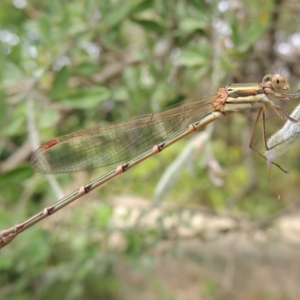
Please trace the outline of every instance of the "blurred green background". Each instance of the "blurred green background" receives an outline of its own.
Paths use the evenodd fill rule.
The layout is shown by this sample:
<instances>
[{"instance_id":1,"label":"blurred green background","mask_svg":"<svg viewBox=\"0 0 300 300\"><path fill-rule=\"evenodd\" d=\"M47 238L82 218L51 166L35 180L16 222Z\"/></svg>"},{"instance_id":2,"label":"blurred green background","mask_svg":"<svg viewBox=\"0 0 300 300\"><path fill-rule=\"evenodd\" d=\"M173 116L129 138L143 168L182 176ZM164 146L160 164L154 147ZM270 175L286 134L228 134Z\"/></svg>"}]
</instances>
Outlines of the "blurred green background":
<instances>
[{"instance_id":1,"label":"blurred green background","mask_svg":"<svg viewBox=\"0 0 300 300\"><path fill-rule=\"evenodd\" d=\"M300 163L297 146L277 160L290 173L286 174L274 167L269 169L266 162L247 147L255 118L255 112L247 112L222 119L148 160L54 215L30 228L0 251L0 294L3 299L262 299L299 299L299 234L297 219L299 200ZM176 0L46 1L2 0L0 6L1 83L0 106L0 228L4 229L22 221L112 168L105 168L52 176L35 173L29 165L30 155L41 143L70 132L161 110L184 100L203 98L229 83L259 82L266 73L282 72L288 77L292 92L299 89L300 61L300 5L298 0L192 1ZM268 135L279 129L282 123L268 111L267 120ZM254 145L263 152L260 127ZM288 113L296 106L296 103L279 103Z\"/></svg>"}]
</instances>

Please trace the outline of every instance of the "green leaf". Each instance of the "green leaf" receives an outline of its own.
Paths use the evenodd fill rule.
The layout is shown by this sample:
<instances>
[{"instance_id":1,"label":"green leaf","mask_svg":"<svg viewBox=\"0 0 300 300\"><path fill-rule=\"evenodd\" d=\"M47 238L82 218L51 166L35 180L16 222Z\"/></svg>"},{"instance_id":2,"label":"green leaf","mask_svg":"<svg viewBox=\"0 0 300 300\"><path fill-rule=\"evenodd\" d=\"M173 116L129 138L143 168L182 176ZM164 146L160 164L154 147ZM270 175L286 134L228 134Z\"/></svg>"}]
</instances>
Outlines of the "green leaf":
<instances>
[{"instance_id":1,"label":"green leaf","mask_svg":"<svg viewBox=\"0 0 300 300\"><path fill-rule=\"evenodd\" d=\"M38 115L39 123L39 128L46 128L53 127L59 120L59 115L57 111L52 107L48 107L47 109L42 110L40 114Z\"/></svg>"},{"instance_id":2,"label":"green leaf","mask_svg":"<svg viewBox=\"0 0 300 300\"><path fill-rule=\"evenodd\" d=\"M57 72L56 72L54 80L52 85L52 89L50 90L49 95L51 97L57 97L67 86L68 79L70 74L67 66L64 66L64 67Z\"/></svg>"},{"instance_id":3,"label":"green leaf","mask_svg":"<svg viewBox=\"0 0 300 300\"><path fill-rule=\"evenodd\" d=\"M247 50L254 45L254 44L263 33L265 32L266 26L257 24L256 26L250 26L249 28L244 34L247 38L246 40L245 38L244 45L245 51Z\"/></svg>"},{"instance_id":4,"label":"green leaf","mask_svg":"<svg viewBox=\"0 0 300 300\"><path fill-rule=\"evenodd\" d=\"M6 95L5 95L3 90L1 88L0 91L0 126L2 129L5 125L6 127L6 122L5 117L7 114L8 108L9 110L9 105L7 105L6 100Z\"/></svg>"},{"instance_id":5,"label":"green leaf","mask_svg":"<svg viewBox=\"0 0 300 300\"><path fill-rule=\"evenodd\" d=\"M203 20L187 18L185 19L184 19L180 22L179 26L182 31L187 32L194 31L200 29L206 29L208 26L208 21L203 19Z\"/></svg>"},{"instance_id":6,"label":"green leaf","mask_svg":"<svg viewBox=\"0 0 300 300\"><path fill-rule=\"evenodd\" d=\"M127 16L130 12L132 8L132 5L130 1L125 2L124 0L122 4L123 5L117 5L109 12L108 10L104 16L102 22L105 26L106 29L110 29L119 25L122 23L123 23Z\"/></svg>"},{"instance_id":7,"label":"green leaf","mask_svg":"<svg viewBox=\"0 0 300 300\"><path fill-rule=\"evenodd\" d=\"M200 51L192 49L184 49L179 58L179 63L182 65L190 67L201 66L207 63L207 57L203 56L203 55Z\"/></svg>"},{"instance_id":8,"label":"green leaf","mask_svg":"<svg viewBox=\"0 0 300 300\"><path fill-rule=\"evenodd\" d=\"M81 74L86 76L89 75L93 74L99 70L99 66L91 61L86 61L84 62L83 62L76 67L76 71Z\"/></svg>"},{"instance_id":9,"label":"green leaf","mask_svg":"<svg viewBox=\"0 0 300 300\"><path fill-rule=\"evenodd\" d=\"M150 9L151 8L154 6L154 1L152 0L146 0L144 1L143 1L139 3L132 9L130 13L133 15L133 14L137 14L145 11L146 10Z\"/></svg>"},{"instance_id":10,"label":"green leaf","mask_svg":"<svg viewBox=\"0 0 300 300\"><path fill-rule=\"evenodd\" d=\"M165 31L166 30L165 27L157 22L156 21L143 19L144 20L133 18L132 17L132 21L133 21L141 26L146 30L149 31L153 31L159 33L161 33Z\"/></svg>"},{"instance_id":11,"label":"green leaf","mask_svg":"<svg viewBox=\"0 0 300 300\"><path fill-rule=\"evenodd\" d=\"M13 62L8 60L5 60L4 59L2 68L3 68L2 72L5 70L9 70L9 72L5 72L5 76L3 76L2 84L4 88L8 87L12 85L21 81L24 77L23 71L20 66Z\"/></svg>"},{"instance_id":12,"label":"green leaf","mask_svg":"<svg viewBox=\"0 0 300 300\"><path fill-rule=\"evenodd\" d=\"M48 20L45 16L43 16L39 19L38 24L39 28L41 35L41 36L43 40L47 45L51 45L52 40L51 31L51 26Z\"/></svg>"},{"instance_id":13,"label":"green leaf","mask_svg":"<svg viewBox=\"0 0 300 300\"><path fill-rule=\"evenodd\" d=\"M67 105L68 105L73 108L82 109L89 109L95 107L101 103L101 102L106 100L111 96L111 92L110 91L107 87L100 86L98 87L80 88L73 90L70 94L65 96L64 98L60 100L60 103Z\"/></svg>"},{"instance_id":14,"label":"green leaf","mask_svg":"<svg viewBox=\"0 0 300 300\"><path fill-rule=\"evenodd\" d=\"M24 110L22 110L24 115L21 115L19 110L16 110L10 117L8 121L6 122L5 127L3 127L0 131L1 131L1 135L8 136L12 136L16 134L22 134L20 133L24 132L24 124L26 116L25 117Z\"/></svg>"},{"instance_id":15,"label":"green leaf","mask_svg":"<svg viewBox=\"0 0 300 300\"><path fill-rule=\"evenodd\" d=\"M15 184L19 184L25 180L26 179L32 176L34 172L32 168L28 165L30 164L21 164L23 165L19 165L15 168L9 171L4 173L0 173L0 186L6 186L4 187L10 186Z\"/></svg>"}]
</instances>

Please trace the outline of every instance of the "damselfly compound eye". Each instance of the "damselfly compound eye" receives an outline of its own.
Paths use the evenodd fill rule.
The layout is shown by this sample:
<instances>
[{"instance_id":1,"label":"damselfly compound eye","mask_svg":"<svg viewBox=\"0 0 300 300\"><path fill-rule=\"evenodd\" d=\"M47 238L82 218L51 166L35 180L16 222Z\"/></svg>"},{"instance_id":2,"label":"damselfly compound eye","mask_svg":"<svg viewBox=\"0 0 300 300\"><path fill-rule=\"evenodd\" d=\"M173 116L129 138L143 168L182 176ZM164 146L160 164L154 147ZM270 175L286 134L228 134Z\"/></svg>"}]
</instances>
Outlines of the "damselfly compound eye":
<instances>
[{"instance_id":1,"label":"damselfly compound eye","mask_svg":"<svg viewBox=\"0 0 300 300\"><path fill-rule=\"evenodd\" d=\"M271 82L272 78L273 75L271 74L267 74L263 77L262 82L265 83Z\"/></svg>"},{"instance_id":2,"label":"damselfly compound eye","mask_svg":"<svg viewBox=\"0 0 300 300\"><path fill-rule=\"evenodd\" d=\"M272 85L274 89L274 90L279 92L281 91L285 91L289 89L289 85L287 83L285 76L281 74L274 74L272 77Z\"/></svg>"}]
</instances>

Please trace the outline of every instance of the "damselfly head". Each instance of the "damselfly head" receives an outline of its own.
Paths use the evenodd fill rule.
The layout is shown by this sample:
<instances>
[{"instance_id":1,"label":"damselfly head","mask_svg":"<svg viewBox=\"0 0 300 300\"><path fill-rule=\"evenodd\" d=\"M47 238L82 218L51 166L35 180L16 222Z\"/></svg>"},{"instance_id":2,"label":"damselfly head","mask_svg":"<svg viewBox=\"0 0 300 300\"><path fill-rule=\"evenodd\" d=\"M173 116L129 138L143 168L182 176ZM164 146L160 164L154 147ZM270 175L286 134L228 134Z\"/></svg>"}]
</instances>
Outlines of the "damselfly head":
<instances>
[{"instance_id":1,"label":"damselfly head","mask_svg":"<svg viewBox=\"0 0 300 300\"><path fill-rule=\"evenodd\" d=\"M282 74L268 74L264 76L262 81L264 84L266 86L270 88L279 93L283 93L289 90L289 85L287 82L286 77Z\"/></svg>"},{"instance_id":2,"label":"damselfly head","mask_svg":"<svg viewBox=\"0 0 300 300\"><path fill-rule=\"evenodd\" d=\"M284 92L288 90L289 90L289 84L288 84L286 79L284 75L282 74L275 74L272 76L271 83L272 81L272 86L276 92Z\"/></svg>"}]
</instances>

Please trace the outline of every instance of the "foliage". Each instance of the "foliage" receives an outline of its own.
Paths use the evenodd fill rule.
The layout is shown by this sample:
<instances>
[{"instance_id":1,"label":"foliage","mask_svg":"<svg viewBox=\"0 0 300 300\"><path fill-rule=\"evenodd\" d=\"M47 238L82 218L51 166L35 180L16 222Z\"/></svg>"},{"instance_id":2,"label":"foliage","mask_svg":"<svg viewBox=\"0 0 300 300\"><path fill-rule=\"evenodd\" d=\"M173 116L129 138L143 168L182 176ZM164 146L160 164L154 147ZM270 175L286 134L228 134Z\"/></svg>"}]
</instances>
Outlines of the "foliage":
<instances>
[{"instance_id":1,"label":"foliage","mask_svg":"<svg viewBox=\"0 0 300 300\"><path fill-rule=\"evenodd\" d=\"M0 113L1 134L0 147L0 225L5 228L22 221L56 200L60 189L66 194L105 171L99 170L58 176L53 180L61 185L58 189L50 187L44 176L33 172L28 162L32 151L39 143L77 130L124 119L137 115L158 111L184 100L211 94L220 86L234 82L255 82L260 80L267 70L282 70L290 76L291 85L297 90L296 82L299 71L296 62L298 18L292 8L298 1L234 1L169 1L165 0L65 1L16 1L2 0L0 7L1 76ZM150 199L162 173L184 148L185 142L182 141L127 173L79 202L24 233L11 244L1 250L0 272L1 294L6 299L48 298L55 299L120 299L124 296L120 288L122 284L114 274L114 269L120 259L139 262L149 257L149 251L174 235L166 229L163 216L153 229L142 224L143 213L131 227L131 213L122 217L127 226L118 226L111 220L116 206L109 203L117 195L127 195ZM299 193L297 149L289 152L289 161L283 160L291 170L289 177L272 168L272 181L268 175L268 169L263 159L246 149L255 115L249 114L222 118L215 126L212 138L207 144L216 159L225 170L223 186L215 186L212 178L223 177L197 158L192 161L193 168L178 168L179 177L168 194L166 203L195 208L204 207L216 211L229 210L254 219L272 215L296 200ZM205 294L220 295L215 283L207 278ZM275 196L278 189L284 201L278 201ZM174 230L184 221L179 217ZM205 151L198 155L206 161ZM116 236L120 238L115 246L113 242ZM277 130L271 124L269 131Z\"/></svg>"}]
</instances>

